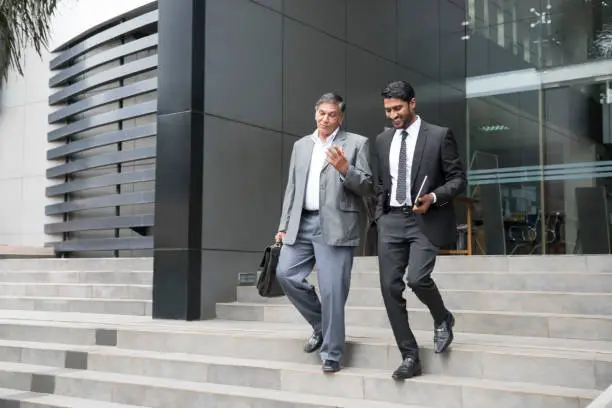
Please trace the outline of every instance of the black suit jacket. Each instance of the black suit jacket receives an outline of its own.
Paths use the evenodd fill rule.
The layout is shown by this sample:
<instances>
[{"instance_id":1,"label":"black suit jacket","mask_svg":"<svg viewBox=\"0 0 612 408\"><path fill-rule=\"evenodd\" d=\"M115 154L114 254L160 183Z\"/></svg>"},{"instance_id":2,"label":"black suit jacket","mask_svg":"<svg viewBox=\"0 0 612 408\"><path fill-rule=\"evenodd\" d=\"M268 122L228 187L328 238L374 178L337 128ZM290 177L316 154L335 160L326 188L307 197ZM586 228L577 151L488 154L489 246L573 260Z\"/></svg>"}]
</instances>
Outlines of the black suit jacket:
<instances>
[{"instance_id":1,"label":"black suit jacket","mask_svg":"<svg viewBox=\"0 0 612 408\"><path fill-rule=\"evenodd\" d=\"M412 202L416 201L416 196L426 174L428 179L421 194L435 193L438 201L431 206L425 215L416 214L418 224L423 232L433 244L439 247L445 246L455 242L456 220L453 204L453 200L464 191L467 183L465 172L459 155L456 141L450 129L430 124L422 120L416 144L411 172L411 192ZM389 211L389 207L391 188L391 179L389 162L390 146L396 129L387 129L377 136L376 143L376 152L378 165L376 218L378 219Z\"/></svg>"}]
</instances>

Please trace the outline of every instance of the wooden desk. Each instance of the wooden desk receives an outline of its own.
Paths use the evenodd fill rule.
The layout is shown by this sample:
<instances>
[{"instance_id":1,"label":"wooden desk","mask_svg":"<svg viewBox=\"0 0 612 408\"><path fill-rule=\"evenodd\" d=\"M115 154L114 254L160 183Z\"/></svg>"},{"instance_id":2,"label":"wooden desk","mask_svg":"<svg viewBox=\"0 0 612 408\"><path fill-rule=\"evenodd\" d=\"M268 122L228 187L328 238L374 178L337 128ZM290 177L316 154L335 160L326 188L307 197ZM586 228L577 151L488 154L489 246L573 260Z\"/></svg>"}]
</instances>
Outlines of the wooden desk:
<instances>
[{"instance_id":1,"label":"wooden desk","mask_svg":"<svg viewBox=\"0 0 612 408\"><path fill-rule=\"evenodd\" d=\"M467 249L463 250L440 250L438 254L451 255L465 255L472 256L472 204L475 200L465 197L461 198L457 198L454 202L456 203L465 205L467 210L466 216L467 232Z\"/></svg>"}]
</instances>

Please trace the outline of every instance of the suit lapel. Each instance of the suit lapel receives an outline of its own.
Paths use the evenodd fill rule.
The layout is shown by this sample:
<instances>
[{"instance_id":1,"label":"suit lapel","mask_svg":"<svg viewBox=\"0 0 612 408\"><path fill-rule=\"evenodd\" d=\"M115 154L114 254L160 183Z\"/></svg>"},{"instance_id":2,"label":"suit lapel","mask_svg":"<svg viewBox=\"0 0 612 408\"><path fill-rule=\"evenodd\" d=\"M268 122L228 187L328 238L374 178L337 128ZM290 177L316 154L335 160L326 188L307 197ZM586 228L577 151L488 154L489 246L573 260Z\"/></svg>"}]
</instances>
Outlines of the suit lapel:
<instances>
[{"instance_id":1,"label":"suit lapel","mask_svg":"<svg viewBox=\"0 0 612 408\"><path fill-rule=\"evenodd\" d=\"M380 158L382 161L382 174L387 175L387 183L386 187L390 189L391 187L390 164L390 160L389 160L391 144L395 133L395 129L391 128L386 131L382 136L381 141L381 152L382 154Z\"/></svg>"},{"instance_id":2,"label":"suit lapel","mask_svg":"<svg viewBox=\"0 0 612 408\"><path fill-rule=\"evenodd\" d=\"M411 170L411 190L418 191L418 186L415 190L415 184L420 166L422 160L422 156L426 145L428 128L429 128L428 124L421 119L421 124L420 129L418 135L413 158Z\"/></svg>"},{"instance_id":3,"label":"suit lapel","mask_svg":"<svg viewBox=\"0 0 612 408\"><path fill-rule=\"evenodd\" d=\"M300 149L298 153L299 155L296 161L300 165L296 169L301 180L303 180L304 188L305 188L311 161L313 148L314 148L314 142L309 138L302 144Z\"/></svg>"}]
</instances>

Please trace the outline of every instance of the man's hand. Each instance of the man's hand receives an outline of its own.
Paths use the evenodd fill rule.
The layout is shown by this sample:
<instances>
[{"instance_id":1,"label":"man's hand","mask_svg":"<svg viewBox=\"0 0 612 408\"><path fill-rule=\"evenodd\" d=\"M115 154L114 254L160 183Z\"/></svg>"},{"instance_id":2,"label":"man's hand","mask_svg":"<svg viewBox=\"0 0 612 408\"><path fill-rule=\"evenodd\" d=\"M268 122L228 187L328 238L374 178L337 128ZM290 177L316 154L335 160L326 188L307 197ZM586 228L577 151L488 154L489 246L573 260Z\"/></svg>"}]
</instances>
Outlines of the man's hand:
<instances>
[{"instance_id":1,"label":"man's hand","mask_svg":"<svg viewBox=\"0 0 612 408\"><path fill-rule=\"evenodd\" d=\"M332 147L328 148L327 153L326 161L332 165L338 171L343 175L346 175L347 171L348 171L349 165L348 161L341 147L335 145Z\"/></svg>"},{"instance_id":2,"label":"man's hand","mask_svg":"<svg viewBox=\"0 0 612 408\"><path fill-rule=\"evenodd\" d=\"M421 214L425 214L433 203L434 202L434 198L432 194L430 193L431 194L426 194L418 198L417 201L420 205L413 205L413 212L416 213Z\"/></svg>"},{"instance_id":3,"label":"man's hand","mask_svg":"<svg viewBox=\"0 0 612 408\"><path fill-rule=\"evenodd\" d=\"M275 242L284 242L285 237L286 233L283 231L279 231L275 236Z\"/></svg>"}]
</instances>

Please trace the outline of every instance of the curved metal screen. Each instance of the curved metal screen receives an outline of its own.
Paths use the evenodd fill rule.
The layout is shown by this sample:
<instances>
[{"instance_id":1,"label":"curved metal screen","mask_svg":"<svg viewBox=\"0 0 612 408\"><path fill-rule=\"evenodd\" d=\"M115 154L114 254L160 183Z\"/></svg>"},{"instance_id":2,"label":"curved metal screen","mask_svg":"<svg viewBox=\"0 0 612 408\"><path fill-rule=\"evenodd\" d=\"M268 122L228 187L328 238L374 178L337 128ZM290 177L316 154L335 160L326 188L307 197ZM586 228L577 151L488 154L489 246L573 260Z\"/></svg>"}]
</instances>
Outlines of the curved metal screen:
<instances>
[{"instance_id":1,"label":"curved metal screen","mask_svg":"<svg viewBox=\"0 0 612 408\"><path fill-rule=\"evenodd\" d=\"M49 63L53 73L49 83L51 90L48 103L54 108L48 119L52 127L46 138L53 146L46 152L49 163L46 174L52 185L46 188L46 194L54 203L46 206L45 214L56 216L59 222L45 224L45 232L58 238L49 244L59 253L81 256L137 256L150 255L153 247L152 231L154 216L155 147L157 100L157 28L158 14L155 2L107 22L74 39L57 50L57 56Z\"/></svg>"}]
</instances>

